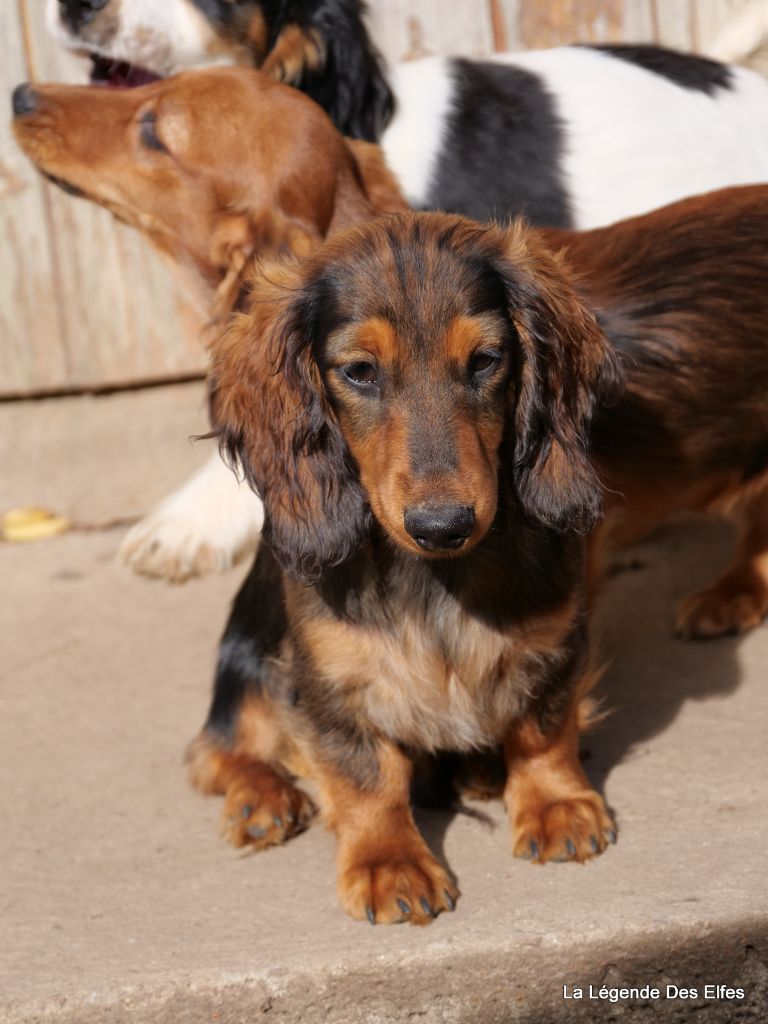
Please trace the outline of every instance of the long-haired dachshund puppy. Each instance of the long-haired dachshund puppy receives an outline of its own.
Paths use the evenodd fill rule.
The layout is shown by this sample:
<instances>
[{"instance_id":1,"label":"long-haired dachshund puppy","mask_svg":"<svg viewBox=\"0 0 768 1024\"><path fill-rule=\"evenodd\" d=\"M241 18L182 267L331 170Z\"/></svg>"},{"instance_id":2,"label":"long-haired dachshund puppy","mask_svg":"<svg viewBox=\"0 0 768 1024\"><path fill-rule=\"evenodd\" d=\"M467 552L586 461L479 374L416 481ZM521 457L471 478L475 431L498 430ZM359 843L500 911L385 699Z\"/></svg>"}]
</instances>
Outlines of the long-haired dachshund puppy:
<instances>
[{"instance_id":1,"label":"long-haired dachshund puppy","mask_svg":"<svg viewBox=\"0 0 768 1024\"><path fill-rule=\"evenodd\" d=\"M596 523L606 485L607 531L639 532L681 508L739 507L745 528L735 560L717 583L685 606L680 627L689 634L711 635L756 624L768 609L768 251L768 187L752 187L699 197L610 229L580 236L478 226L447 215L402 216L348 231L301 265L268 267L256 283L251 305L218 344L212 368L212 415L224 443L266 501L266 540L234 606L220 649L213 700L204 730L190 749L191 778L201 791L225 795L222 830L233 844L262 847L283 841L306 825L314 808L287 774L308 775L318 783L325 817L339 839L339 894L353 917L421 921L454 903L455 891L416 833L407 805L411 764L426 752L503 748L514 853L540 861L588 858L615 836L601 799L589 789L577 761L577 736L590 714L586 696L592 676L585 613L585 532Z\"/></svg>"},{"instance_id":2,"label":"long-haired dachshund puppy","mask_svg":"<svg viewBox=\"0 0 768 1024\"><path fill-rule=\"evenodd\" d=\"M238 803L231 828L263 845L300 828L309 808L281 769L309 775L317 784L325 819L338 838L338 894L353 918L424 923L454 905L458 890L419 836L408 805L413 759L439 750L472 751L503 745L509 774L506 791L516 853L539 860L590 858L613 838L614 823L580 768L577 746L592 674L585 615L585 533L600 517L602 489L586 448L594 407L617 391L621 377L615 353L544 244L522 228L487 228L447 215L397 215L338 235L300 265L266 267L255 286L248 309L215 345L211 367L212 419L224 445L265 501L265 534L252 581L261 613L270 595L272 610L257 627L267 645L258 679L251 679L246 710L230 721L238 736L228 748L207 732L192 754L196 783L207 790L226 790Z\"/></svg>"},{"instance_id":3,"label":"long-haired dachshund puppy","mask_svg":"<svg viewBox=\"0 0 768 1024\"><path fill-rule=\"evenodd\" d=\"M46 176L71 192L108 208L115 216L139 229L187 275L215 332L237 303L254 258L284 251L304 253L339 228L382 212L408 209L377 147L361 141L343 140L323 111L306 97L254 70L220 68L185 74L127 91L53 85L19 86L13 96L15 136L24 150ZM203 469L127 534L120 555L138 571L179 581L200 572L226 568L257 541L262 519L260 501L246 488L240 488L216 452Z\"/></svg>"},{"instance_id":4,"label":"long-haired dachshund puppy","mask_svg":"<svg viewBox=\"0 0 768 1024\"><path fill-rule=\"evenodd\" d=\"M393 67L390 90L364 24L361 0L81 0L49 0L49 22L63 44L95 54L98 80L119 85L146 80L141 65L160 75L208 63L227 62L260 66L269 74L303 89L327 109L342 133L380 142L412 206L453 211L481 219L522 213L534 224L585 229L641 213L689 195L731 185L768 180L768 82L753 72L649 45L579 46L501 55L488 60L432 57Z\"/></svg>"}]
</instances>

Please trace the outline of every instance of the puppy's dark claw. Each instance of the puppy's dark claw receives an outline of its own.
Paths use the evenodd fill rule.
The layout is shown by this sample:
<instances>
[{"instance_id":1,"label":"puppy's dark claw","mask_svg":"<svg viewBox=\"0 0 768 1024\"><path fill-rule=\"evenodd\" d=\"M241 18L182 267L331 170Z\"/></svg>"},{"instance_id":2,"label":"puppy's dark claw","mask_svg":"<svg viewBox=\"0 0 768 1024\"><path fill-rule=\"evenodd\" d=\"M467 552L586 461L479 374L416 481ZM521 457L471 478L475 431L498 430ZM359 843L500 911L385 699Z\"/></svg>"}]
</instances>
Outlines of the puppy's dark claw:
<instances>
[{"instance_id":1,"label":"puppy's dark claw","mask_svg":"<svg viewBox=\"0 0 768 1024\"><path fill-rule=\"evenodd\" d=\"M262 827L254 825L246 827L247 834L253 838L258 839L262 838L266 834L266 830Z\"/></svg>"},{"instance_id":2,"label":"puppy's dark claw","mask_svg":"<svg viewBox=\"0 0 768 1024\"><path fill-rule=\"evenodd\" d=\"M566 848L567 852L571 857L576 855L576 848L574 844L571 839L566 839Z\"/></svg>"},{"instance_id":3,"label":"puppy's dark claw","mask_svg":"<svg viewBox=\"0 0 768 1024\"><path fill-rule=\"evenodd\" d=\"M245 819L251 816L253 808L250 804L245 804L241 809L241 817Z\"/></svg>"},{"instance_id":4,"label":"puppy's dark claw","mask_svg":"<svg viewBox=\"0 0 768 1024\"><path fill-rule=\"evenodd\" d=\"M435 915L427 899L423 897L420 898L420 903L424 913L433 918Z\"/></svg>"},{"instance_id":5,"label":"puppy's dark claw","mask_svg":"<svg viewBox=\"0 0 768 1024\"><path fill-rule=\"evenodd\" d=\"M444 896L450 912L454 912L456 906L456 902L454 898L446 891L444 891Z\"/></svg>"},{"instance_id":6,"label":"puppy's dark claw","mask_svg":"<svg viewBox=\"0 0 768 1024\"><path fill-rule=\"evenodd\" d=\"M376 925L376 917L375 912L372 907L366 907L366 913L368 920L371 925Z\"/></svg>"},{"instance_id":7,"label":"puppy's dark claw","mask_svg":"<svg viewBox=\"0 0 768 1024\"><path fill-rule=\"evenodd\" d=\"M411 914L411 909L408 903L402 899L398 898L396 901L398 907L403 914L407 916Z\"/></svg>"}]
</instances>

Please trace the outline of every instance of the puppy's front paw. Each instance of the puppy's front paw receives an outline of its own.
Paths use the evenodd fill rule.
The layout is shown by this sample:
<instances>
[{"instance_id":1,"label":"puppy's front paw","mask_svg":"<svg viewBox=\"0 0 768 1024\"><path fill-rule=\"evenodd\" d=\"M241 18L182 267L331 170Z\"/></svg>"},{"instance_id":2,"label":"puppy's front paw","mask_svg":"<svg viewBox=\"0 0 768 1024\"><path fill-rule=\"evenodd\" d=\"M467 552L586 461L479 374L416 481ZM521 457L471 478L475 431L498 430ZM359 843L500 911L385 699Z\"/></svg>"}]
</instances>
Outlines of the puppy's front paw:
<instances>
[{"instance_id":1,"label":"puppy's front paw","mask_svg":"<svg viewBox=\"0 0 768 1024\"><path fill-rule=\"evenodd\" d=\"M220 823L221 835L236 847L250 846L256 850L279 844L306 829L315 813L315 808L309 797L287 779L257 762L251 770L244 770L232 781L227 790Z\"/></svg>"},{"instance_id":2,"label":"puppy's front paw","mask_svg":"<svg viewBox=\"0 0 768 1024\"><path fill-rule=\"evenodd\" d=\"M441 911L454 911L459 893L447 873L425 846L414 844L401 849L394 847L386 851L378 851L374 848L352 852L343 858L345 865L339 874L338 889L340 900L347 913L355 919L368 920L371 924L408 922L417 925L428 925Z\"/></svg>"},{"instance_id":3,"label":"puppy's front paw","mask_svg":"<svg viewBox=\"0 0 768 1024\"><path fill-rule=\"evenodd\" d=\"M746 570L742 572L726 574L710 587L688 597L681 606L676 619L676 634L683 639L708 639L730 634L742 634L758 626L768 614L768 586L758 573Z\"/></svg>"},{"instance_id":4,"label":"puppy's front paw","mask_svg":"<svg viewBox=\"0 0 768 1024\"><path fill-rule=\"evenodd\" d=\"M572 796L554 797L542 792L532 791L518 804L513 822L513 852L515 856L541 863L572 860L582 862L603 852L608 844L616 842L616 829L601 797L594 791L587 790Z\"/></svg>"}]
</instances>

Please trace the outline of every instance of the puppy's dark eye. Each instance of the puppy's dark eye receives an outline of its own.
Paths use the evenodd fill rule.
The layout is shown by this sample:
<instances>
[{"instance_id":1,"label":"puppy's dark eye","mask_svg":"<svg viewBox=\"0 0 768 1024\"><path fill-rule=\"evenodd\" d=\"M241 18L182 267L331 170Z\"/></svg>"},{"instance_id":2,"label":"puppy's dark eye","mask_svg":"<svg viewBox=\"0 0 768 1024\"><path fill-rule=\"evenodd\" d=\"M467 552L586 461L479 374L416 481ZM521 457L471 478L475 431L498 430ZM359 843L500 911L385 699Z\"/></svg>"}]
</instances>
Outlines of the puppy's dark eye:
<instances>
[{"instance_id":1,"label":"puppy's dark eye","mask_svg":"<svg viewBox=\"0 0 768 1024\"><path fill-rule=\"evenodd\" d=\"M159 152L168 153L168 149L160 139L157 133L156 120L156 114L152 111L148 111L141 115L139 122L140 139L145 147Z\"/></svg>"},{"instance_id":2,"label":"puppy's dark eye","mask_svg":"<svg viewBox=\"0 0 768 1024\"><path fill-rule=\"evenodd\" d=\"M494 350L477 352L470 358L468 369L470 378L475 379L481 379L491 375L498 366L501 360L501 354Z\"/></svg>"},{"instance_id":3,"label":"puppy's dark eye","mask_svg":"<svg viewBox=\"0 0 768 1024\"><path fill-rule=\"evenodd\" d=\"M368 388L375 387L378 383L378 374L376 366L372 363L365 361L356 361L344 367L342 372L345 378L352 383L359 387Z\"/></svg>"}]
</instances>

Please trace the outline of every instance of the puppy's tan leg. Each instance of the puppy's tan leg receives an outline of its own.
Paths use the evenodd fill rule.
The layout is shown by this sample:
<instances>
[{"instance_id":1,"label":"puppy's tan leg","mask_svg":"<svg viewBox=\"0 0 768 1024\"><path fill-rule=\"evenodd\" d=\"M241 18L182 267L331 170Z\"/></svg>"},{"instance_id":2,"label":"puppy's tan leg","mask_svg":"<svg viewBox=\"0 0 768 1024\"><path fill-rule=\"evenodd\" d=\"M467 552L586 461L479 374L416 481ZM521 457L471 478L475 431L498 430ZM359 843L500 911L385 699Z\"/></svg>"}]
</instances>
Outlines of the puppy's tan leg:
<instances>
[{"instance_id":1,"label":"puppy's tan leg","mask_svg":"<svg viewBox=\"0 0 768 1024\"><path fill-rule=\"evenodd\" d=\"M326 821L337 837L337 887L342 906L354 919L367 919L373 924L407 921L413 924L427 924L441 911L454 909L459 891L430 851L415 825L409 803L410 761L391 744L380 744L378 751L378 772L376 782L364 790L339 772L325 766L317 770Z\"/></svg>"},{"instance_id":2,"label":"puppy's tan leg","mask_svg":"<svg viewBox=\"0 0 768 1024\"><path fill-rule=\"evenodd\" d=\"M602 852L616 837L615 826L600 795L591 787L582 770L578 756L580 698L576 697L559 727L553 733L545 733L533 715L514 724L504 741L508 777L505 793L505 802L512 827L513 855L538 862L570 860L583 861Z\"/></svg>"},{"instance_id":3,"label":"puppy's tan leg","mask_svg":"<svg viewBox=\"0 0 768 1024\"><path fill-rule=\"evenodd\" d=\"M265 702L251 699L240 712L238 738L230 749L212 733L204 730L188 749L187 758L190 780L193 786L205 794L224 795L225 801L220 820L221 835L236 847L249 846L258 849L277 844L304 830L315 813L315 808L308 796L294 785L281 766L279 757L281 741L274 718Z\"/></svg>"},{"instance_id":4,"label":"puppy's tan leg","mask_svg":"<svg viewBox=\"0 0 768 1024\"><path fill-rule=\"evenodd\" d=\"M734 558L726 570L712 585L688 597L681 606L676 621L676 633L684 639L706 639L728 634L741 634L759 625L768 613L768 489L764 489L747 501L742 510L742 533Z\"/></svg>"}]
</instances>

